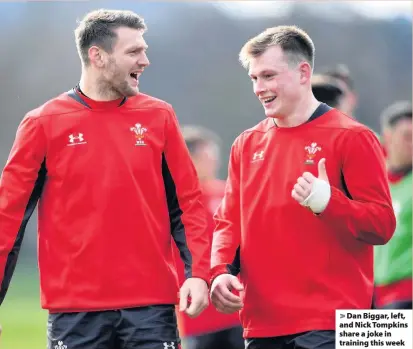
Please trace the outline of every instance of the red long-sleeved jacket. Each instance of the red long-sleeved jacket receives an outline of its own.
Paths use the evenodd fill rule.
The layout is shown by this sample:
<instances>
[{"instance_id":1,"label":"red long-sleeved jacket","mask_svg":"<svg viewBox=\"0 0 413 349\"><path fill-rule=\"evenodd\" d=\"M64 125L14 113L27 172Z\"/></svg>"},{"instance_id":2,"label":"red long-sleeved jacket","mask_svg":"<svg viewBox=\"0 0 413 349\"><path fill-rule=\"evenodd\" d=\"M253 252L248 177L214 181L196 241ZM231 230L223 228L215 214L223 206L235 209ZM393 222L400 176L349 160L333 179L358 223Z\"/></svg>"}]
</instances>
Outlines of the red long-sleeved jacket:
<instances>
[{"instance_id":1,"label":"red long-sleeved jacket","mask_svg":"<svg viewBox=\"0 0 413 349\"><path fill-rule=\"evenodd\" d=\"M25 226L39 198L38 243L42 306L52 312L104 310L155 304L176 304L178 287L171 250L172 237L176 242L185 261L187 277L199 277L209 281L210 239L207 230L206 211L201 201L201 191L190 156L180 132L177 119L171 106L165 102L143 94L122 101L94 102L75 90L65 93L26 115L18 129L15 142L0 181L0 303L3 299L9 284L23 236Z\"/></svg>"},{"instance_id":2,"label":"red long-sleeved jacket","mask_svg":"<svg viewBox=\"0 0 413 349\"><path fill-rule=\"evenodd\" d=\"M237 313L231 314L223 314L217 311L212 303L196 318L191 318L183 312L178 311L177 314L178 327L180 336L185 337L197 336L210 333L216 332L235 327L240 325L239 315ZM209 181L201 182L202 191L203 191L204 206L207 207L210 215L208 216L209 227L208 231L212 239L215 223L213 219L213 215L222 199L225 188L225 181L217 180L213 180ZM181 260L179 259L178 250L174 247L174 254L176 261L178 275L178 279L182 284L184 281L184 266Z\"/></svg>"},{"instance_id":3,"label":"red long-sleeved jacket","mask_svg":"<svg viewBox=\"0 0 413 349\"><path fill-rule=\"evenodd\" d=\"M230 272L235 274L239 271L245 287L244 306L240 313L245 337L270 337L297 333L312 330L335 330L335 309L367 309L371 306L373 290L373 244L385 244L391 237L395 228L395 217L392 207L382 150L376 137L369 129L334 109L330 110L325 104L318 109L319 114L309 122L293 128L276 128L272 119L268 118L239 136L232 147L225 197L215 216L217 226L213 237L212 256L212 279L220 274ZM325 211L318 216L292 199L291 193L297 178L307 171L318 177L317 165L320 158L326 158L326 167L332 191L331 199Z\"/></svg>"}]
</instances>

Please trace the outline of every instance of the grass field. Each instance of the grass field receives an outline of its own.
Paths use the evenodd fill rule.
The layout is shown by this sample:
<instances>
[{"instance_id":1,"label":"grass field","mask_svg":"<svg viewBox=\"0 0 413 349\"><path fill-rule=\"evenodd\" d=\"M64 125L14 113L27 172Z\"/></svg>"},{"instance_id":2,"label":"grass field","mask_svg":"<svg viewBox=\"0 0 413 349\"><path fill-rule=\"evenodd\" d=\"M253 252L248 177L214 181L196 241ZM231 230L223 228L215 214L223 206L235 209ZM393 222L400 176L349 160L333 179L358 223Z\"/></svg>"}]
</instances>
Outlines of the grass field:
<instances>
[{"instance_id":1,"label":"grass field","mask_svg":"<svg viewBox=\"0 0 413 349\"><path fill-rule=\"evenodd\" d=\"M0 349L46 349L46 330L47 312L40 307L38 276L35 268L32 267L28 268L21 264L18 264L11 285L4 301L0 309L0 323L3 329L3 332L0 339Z\"/></svg>"}]
</instances>

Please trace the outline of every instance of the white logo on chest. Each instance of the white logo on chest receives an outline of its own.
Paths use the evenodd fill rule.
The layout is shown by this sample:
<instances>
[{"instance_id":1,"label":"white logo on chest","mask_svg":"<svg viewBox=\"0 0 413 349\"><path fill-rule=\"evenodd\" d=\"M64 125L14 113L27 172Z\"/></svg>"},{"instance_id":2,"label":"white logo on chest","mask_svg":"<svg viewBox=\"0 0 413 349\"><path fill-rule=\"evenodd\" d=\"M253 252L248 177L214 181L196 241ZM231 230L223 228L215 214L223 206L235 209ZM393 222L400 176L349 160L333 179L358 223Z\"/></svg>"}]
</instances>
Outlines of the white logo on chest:
<instances>
[{"instance_id":1,"label":"white logo on chest","mask_svg":"<svg viewBox=\"0 0 413 349\"><path fill-rule=\"evenodd\" d=\"M136 141L135 145L138 146L144 146L146 145L145 140L145 133L148 131L147 128L142 127L142 125L138 123L132 127L131 126L130 131L133 131L135 135Z\"/></svg>"},{"instance_id":2,"label":"white logo on chest","mask_svg":"<svg viewBox=\"0 0 413 349\"><path fill-rule=\"evenodd\" d=\"M86 144L87 142L85 141L84 134L82 133L73 133L68 136L69 141L67 145L69 146L73 146L77 145Z\"/></svg>"}]
</instances>

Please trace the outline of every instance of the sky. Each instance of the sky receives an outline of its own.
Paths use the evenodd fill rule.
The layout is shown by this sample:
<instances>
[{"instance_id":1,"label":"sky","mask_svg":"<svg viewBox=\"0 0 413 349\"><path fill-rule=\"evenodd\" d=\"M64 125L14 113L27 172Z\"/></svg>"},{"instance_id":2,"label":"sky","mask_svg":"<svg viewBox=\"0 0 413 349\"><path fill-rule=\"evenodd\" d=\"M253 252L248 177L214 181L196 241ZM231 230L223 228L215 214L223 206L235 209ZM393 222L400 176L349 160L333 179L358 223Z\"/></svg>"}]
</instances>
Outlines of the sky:
<instances>
[{"instance_id":1,"label":"sky","mask_svg":"<svg viewBox=\"0 0 413 349\"><path fill-rule=\"evenodd\" d=\"M373 18L386 18L391 19L397 16L401 16L412 19L412 5L411 1L323 1L299 1L304 4L312 6L315 8L328 8L329 10L338 14L337 10L344 7L352 8L360 14ZM281 16L287 14L291 4L298 1L225 1L215 2L214 0L213 4L228 14L232 15L249 17L264 16L268 16L271 12L271 16Z\"/></svg>"}]
</instances>

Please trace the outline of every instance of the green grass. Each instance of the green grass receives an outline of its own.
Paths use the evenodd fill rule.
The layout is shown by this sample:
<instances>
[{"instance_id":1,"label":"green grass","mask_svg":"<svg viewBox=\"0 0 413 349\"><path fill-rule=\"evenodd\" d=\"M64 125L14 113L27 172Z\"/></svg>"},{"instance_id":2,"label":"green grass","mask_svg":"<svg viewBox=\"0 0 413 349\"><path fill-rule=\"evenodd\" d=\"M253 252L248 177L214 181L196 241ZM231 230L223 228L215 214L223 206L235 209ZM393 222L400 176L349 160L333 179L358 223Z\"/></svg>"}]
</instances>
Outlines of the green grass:
<instances>
[{"instance_id":1,"label":"green grass","mask_svg":"<svg viewBox=\"0 0 413 349\"><path fill-rule=\"evenodd\" d=\"M0 340L0 349L46 349L46 336L47 311L41 309L40 304L38 277L36 270L32 268L26 270L18 265L12 280L11 285L4 301L0 309L0 323L3 330Z\"/></svg>"}]
</instances>

